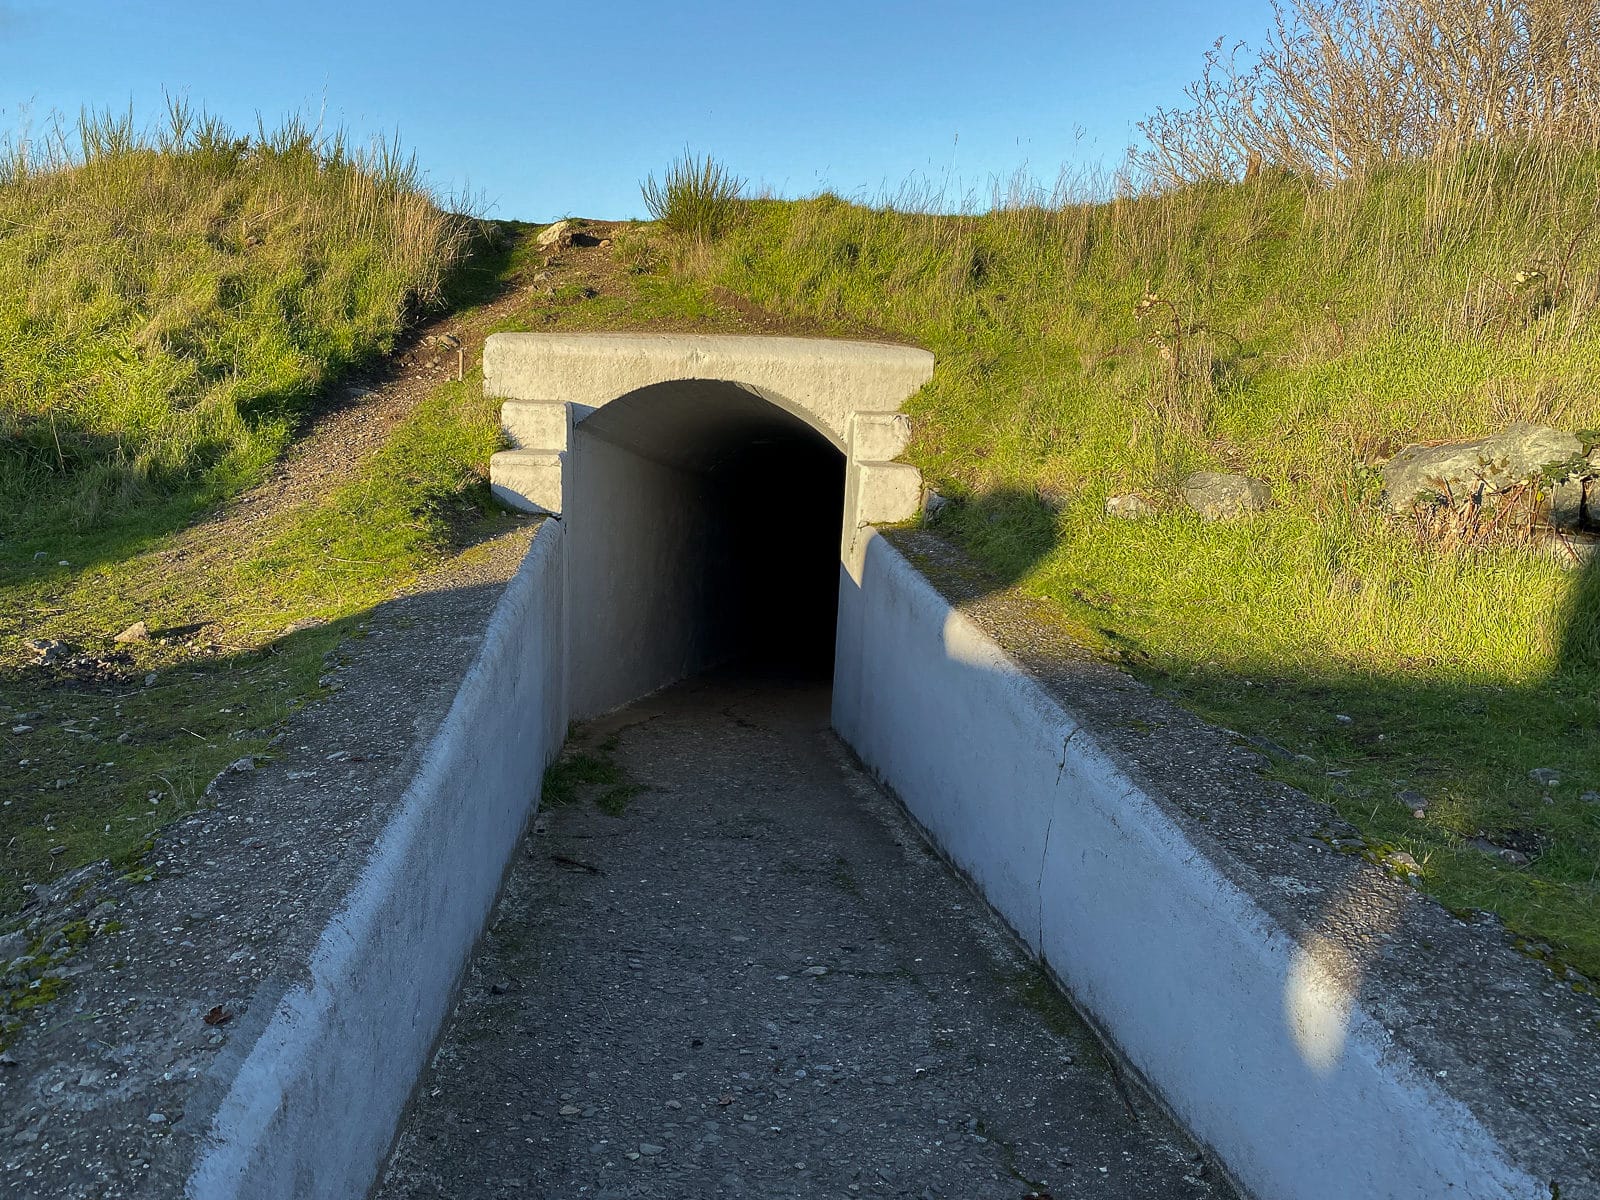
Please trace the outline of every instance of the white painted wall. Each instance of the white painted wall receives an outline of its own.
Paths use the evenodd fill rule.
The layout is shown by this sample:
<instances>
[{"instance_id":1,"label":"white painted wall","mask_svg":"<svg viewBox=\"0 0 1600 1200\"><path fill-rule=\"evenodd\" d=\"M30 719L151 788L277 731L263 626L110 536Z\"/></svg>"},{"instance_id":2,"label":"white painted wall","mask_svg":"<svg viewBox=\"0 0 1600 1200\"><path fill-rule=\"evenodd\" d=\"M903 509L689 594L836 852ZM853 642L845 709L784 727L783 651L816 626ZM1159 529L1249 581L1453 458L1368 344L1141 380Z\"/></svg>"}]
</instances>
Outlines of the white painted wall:
<instances>
[{"instance_id":1,"label":"white painted wall","mask_svg":"<svg viewBox=\"0 0 1600 1200\"><path fill-rule=\"evenodd\" d=\"M308 965L306 981L283 997L264 1032L237 1067L186 1190L196 1200L268 1197L363 1197L380 1169L398 1120L455 994L456 986L500 886L506 864L538 799L542 771L562 746L566 729L563 578L564 529L548 520L493 613L480 651L393 817L388 821L355 888L324 931Z\"/></svg>"},{"instance_id":2,"label":"white painted wall","mask_svg":"<svg viewBox=\"0 0 1600 1200\"><path fill-rule=\"evenodd\" d=\"M721 570L716 555L727 550L711 485L704 474L662 465L585 432L580 424L575 433L568 487L571 492L563 521L568 527L568 590L571 716L578 720L603 713L712 665L725 653L726 640L714 616Z\"/></svg>"},{"instance_id":3,"label":"white painted wall","mask_svg":"<svg viewBox=\"0 0 1600 1200\"><path fill-rule=\"evenodd\" d=\"M841 734L1052 971L1191 1130L1212 1147L1241 1182L1265 1200L1536 1198L1550 1190L1511 1165L1501 1148L1466 1109L1424 1077L1359 1005L1352 1005L1336 1063L1312 1064L1284 1019L1284 995L1296 970L1297 943L1211 864L1175 823L1102 751L1078 722L880 537L868 530L842 574L833 722Z\"/></svg>"}]
</instances>

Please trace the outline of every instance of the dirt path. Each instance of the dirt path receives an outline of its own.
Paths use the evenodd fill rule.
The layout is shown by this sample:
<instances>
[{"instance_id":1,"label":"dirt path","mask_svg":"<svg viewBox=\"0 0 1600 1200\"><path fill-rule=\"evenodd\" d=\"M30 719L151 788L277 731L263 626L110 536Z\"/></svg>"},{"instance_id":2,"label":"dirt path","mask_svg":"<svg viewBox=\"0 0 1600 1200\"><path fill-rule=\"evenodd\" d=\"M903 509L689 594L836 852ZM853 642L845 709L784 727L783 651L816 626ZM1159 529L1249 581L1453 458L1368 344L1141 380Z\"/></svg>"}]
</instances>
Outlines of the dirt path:
<instances>
[{"instance_id":1,"label":"dirt path","mask_svg":"<svg viewBox=\"0 0 1600 1200\"><path fill-rule=\"evenodd\" d=\"M1044 1197L1222 1197L1182 1136L1112 1075L1093 1040L969 890L935 858L898 809L863 775L827 728L827 688L707 678L631 706L584 731L590 752L612 757L639 791L619 818L584 800L544 813L523 847L379 1193L383 1200L509 1197Z\"/></svg>"}]
</instances>

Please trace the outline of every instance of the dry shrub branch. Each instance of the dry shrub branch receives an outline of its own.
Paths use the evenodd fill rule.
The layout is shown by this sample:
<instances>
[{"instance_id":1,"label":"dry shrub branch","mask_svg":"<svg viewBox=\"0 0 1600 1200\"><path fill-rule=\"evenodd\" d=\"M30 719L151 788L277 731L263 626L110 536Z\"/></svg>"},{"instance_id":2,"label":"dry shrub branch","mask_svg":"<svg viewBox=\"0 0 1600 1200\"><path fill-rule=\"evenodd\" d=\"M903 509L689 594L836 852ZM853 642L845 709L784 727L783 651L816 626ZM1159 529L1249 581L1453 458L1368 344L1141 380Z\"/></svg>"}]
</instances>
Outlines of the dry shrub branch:
<instances>
[{"instance_id":1,"label":"dry shrub branch","mask_svg":"<svg viewBox=\"0 0 1600 1200\"><path fill-rule=\"evenodd\" d=\"M1329 183L1391 163L1480 144L1550 143L1587 148L1600 146L1600 0L1274 0L1274 28L1261 49L1219 42L1208 55L1201 77L1185 91L1191 107L1159 110L1140 126L1148 144L1133 154L1134 165L1160 188L1210 179L1235 179L1274 167Z\"/></svg>"}]
</instances>

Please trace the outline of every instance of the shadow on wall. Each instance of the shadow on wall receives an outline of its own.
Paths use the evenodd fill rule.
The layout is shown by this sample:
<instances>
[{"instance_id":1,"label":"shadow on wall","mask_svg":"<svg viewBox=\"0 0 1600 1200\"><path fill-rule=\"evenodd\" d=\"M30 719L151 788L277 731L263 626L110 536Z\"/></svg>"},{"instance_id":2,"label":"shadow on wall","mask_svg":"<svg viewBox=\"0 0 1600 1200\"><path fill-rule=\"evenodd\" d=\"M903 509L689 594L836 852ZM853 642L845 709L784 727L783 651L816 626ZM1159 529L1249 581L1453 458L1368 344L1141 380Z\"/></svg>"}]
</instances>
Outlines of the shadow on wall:
<instances>
[{"instance_id":1,"label":"shadow on wall","mask_svg":"<svg viewBox=\"0 0 1600 1200\"><path fill-rule=\"evenodd\" d=\"M1202 717L1244 734L1267 753L1266 771L1322 801L1359 827L1374 858L1408 853L1420 867L1422 885L1455 910L1494 910L1512 931L1530 939L1561 975L1569 968L1600 978L1600 892L1593 865L1600 860L1600 805L1581 796L1600 791L1600 754L1594 736L1600 691L1600 561L1592 560L1575 574L1555 637L1557 661L1547 676L1522 686L1417 673L1376 674L1261 660L1219 669L1214 662L1152 659L1138 644L1136 630L1117 629L1115 612L1099 614L1058 595L1068 613L1086 613L1084 632L1100 654ZM1416 893L1383 904L1363 887L1359 871L1325 907L1283 984L1283 1015L1307 1065L1320 1074L1335 1070L1371 959ZM931 529L981 561L967 595L987 596L1023 581L1051 556L1062 534L1057 515L1036 494L1002 489L954 504L934 521ZM1560 777L1557 784L1539 784L1538 768Z\"/></svg>"}]
</instances>

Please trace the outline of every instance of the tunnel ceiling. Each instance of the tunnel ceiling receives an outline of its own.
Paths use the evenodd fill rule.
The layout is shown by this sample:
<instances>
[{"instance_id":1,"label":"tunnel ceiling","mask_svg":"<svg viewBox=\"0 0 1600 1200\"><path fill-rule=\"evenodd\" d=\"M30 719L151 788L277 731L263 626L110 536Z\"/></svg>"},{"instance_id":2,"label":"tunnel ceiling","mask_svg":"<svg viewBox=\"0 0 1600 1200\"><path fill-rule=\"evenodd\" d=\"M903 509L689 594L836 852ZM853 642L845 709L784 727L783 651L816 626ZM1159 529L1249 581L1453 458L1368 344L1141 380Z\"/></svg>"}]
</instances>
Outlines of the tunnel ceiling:
<instances>
[{"instance_id":1,"label":"tunnel ceiling","mask_svg":"<svg viewBox=\"0 0 1600 1200\"><path fill-rule=\"evenodd\" d=\"M838 449L825 434L752 388L726 380L682 380L650 385L623 396L581 418L579 430L662 464L696 472L710 471L733 459L749 446L775 442L799 442Z\"/></svg>"}]
</instances>

